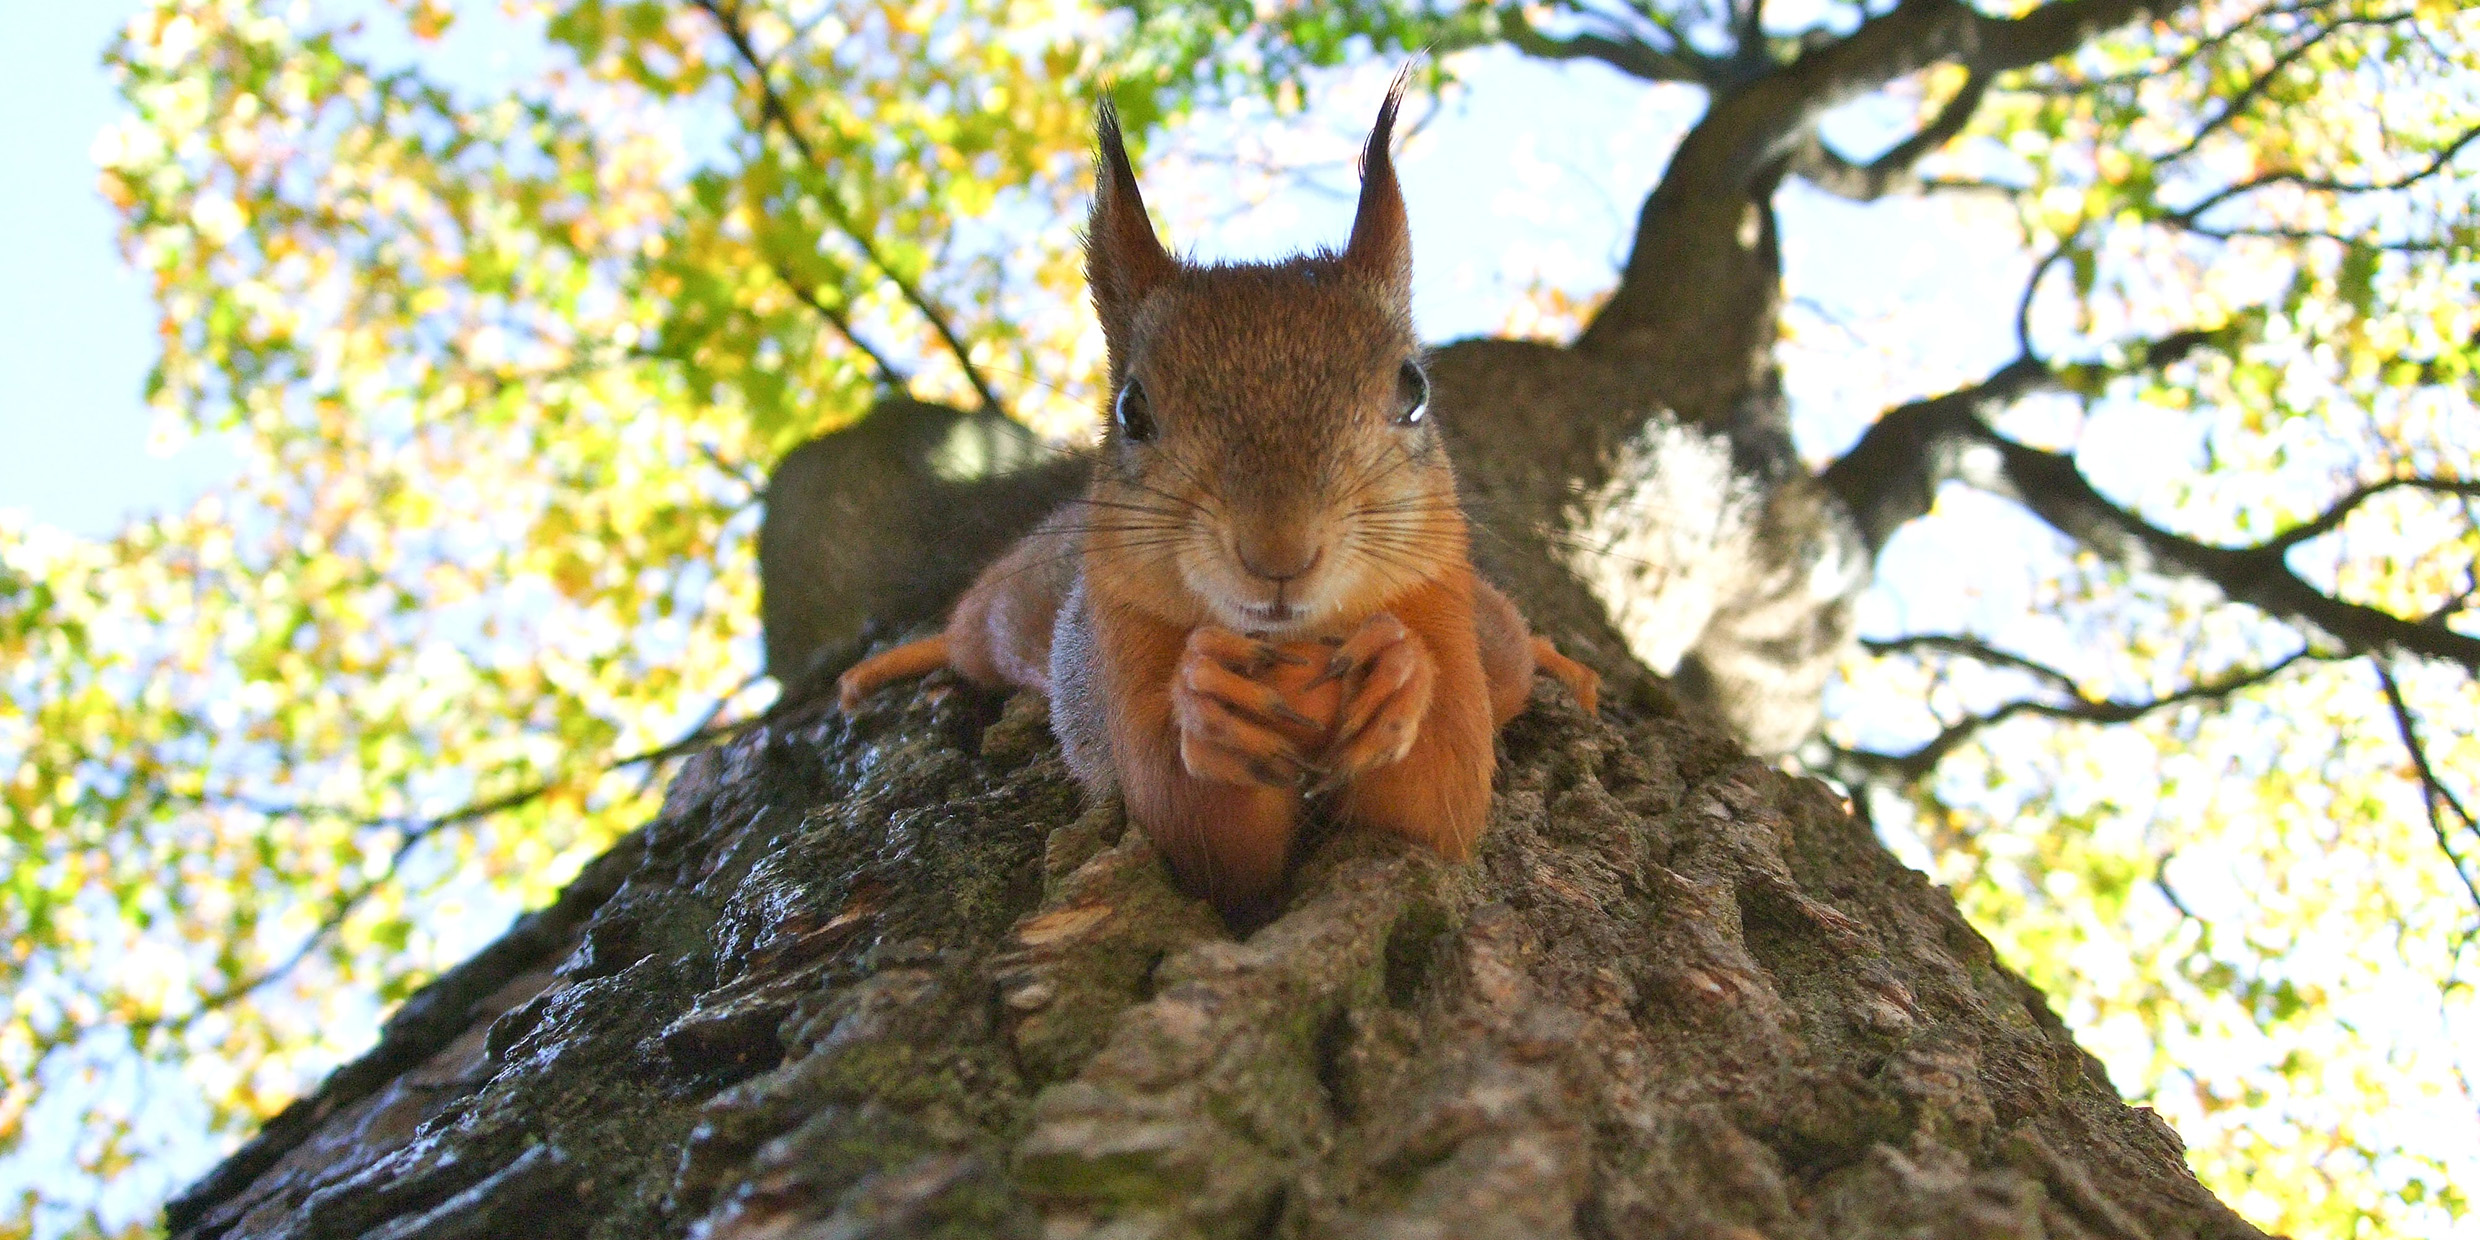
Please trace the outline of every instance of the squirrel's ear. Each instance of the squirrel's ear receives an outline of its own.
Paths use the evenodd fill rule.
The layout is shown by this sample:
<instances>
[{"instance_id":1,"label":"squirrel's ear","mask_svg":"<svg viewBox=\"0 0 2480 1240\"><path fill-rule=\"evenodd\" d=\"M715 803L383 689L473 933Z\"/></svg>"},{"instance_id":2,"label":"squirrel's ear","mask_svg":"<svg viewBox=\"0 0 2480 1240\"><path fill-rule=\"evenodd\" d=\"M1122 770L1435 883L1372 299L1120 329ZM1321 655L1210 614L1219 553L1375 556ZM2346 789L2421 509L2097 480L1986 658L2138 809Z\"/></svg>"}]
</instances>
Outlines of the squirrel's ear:
<instances>
[{"instance_id":1,"label":"squirrel's ear","mask_svg":"<svg viewBox=\"0 0 2480 1240\"><path fill-rule=\"evenodd\" d=\"M1392 131L1408 81L1409 65L1392 82L1363 153L1362 182L1354 224L1342 261L1345 268L1373 279L1402 300L1409 302L1411 258L1408 221L1390 152Z\"/></svg>"},{"instance_id":2,"label":"squirrel's ear","mask_svg":"<svg viewBox=\"0 0 2480 1240\"><path fill-rule=\"evenodd\" d=\"M1099 319L1115 352L1124 335L1129 317L1148 292L1175 273L1177 265L1158 240L1146 212L1124 144L1115 108L1105 99L1098 111L1098 150L1095 191L1086 240L1088 275Z\"/></svg>"}]
</instances>

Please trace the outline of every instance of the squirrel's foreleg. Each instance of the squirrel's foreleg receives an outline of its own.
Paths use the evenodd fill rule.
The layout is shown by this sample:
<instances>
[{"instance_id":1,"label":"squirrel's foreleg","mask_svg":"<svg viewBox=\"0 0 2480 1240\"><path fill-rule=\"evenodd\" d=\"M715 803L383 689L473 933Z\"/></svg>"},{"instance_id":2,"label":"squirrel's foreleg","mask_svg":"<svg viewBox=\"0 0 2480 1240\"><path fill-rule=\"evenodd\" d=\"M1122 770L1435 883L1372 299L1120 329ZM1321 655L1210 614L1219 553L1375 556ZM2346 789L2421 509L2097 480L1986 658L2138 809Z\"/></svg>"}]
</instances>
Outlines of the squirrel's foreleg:
<instances>
[{"instance_id":1,"label":"squirrel's foreleg","mask_svg":"<svg viewBox=\"0 0 2480 1240\"><path fill-rule=\"evenodd\" d=\"M1472 598L1467 583L1444 579L1395 602L1389 609L1396 624L1377 619L1343 649L1354 652L1362 635L1382 638L1345 703L1334 762L1343 780L1338 809L1347 821L1429 845L1451 860L1465 860L1486 821L1494 759L1493 699L1475 636ZM1402 723L1410 729L1408 743L1400 733L1372 731ZM1392 761L1359 765L1372 754ZM1424 710L1410 710L1426 698Z\"/></svg>"},{"instance_id":2,"label":"squirrel's foreleg","mask_svg":"<svg viewBox=\"0 0 2480 1240\"><path fill-rule=\"evenodd\" d=\"M1107 737L1107 770L1079 771L1092 784L1102 777L1118 787L1130 821L1143 831L1186 889L1213 902L1227 916L1242 916L1271 897L1285 875L1300 812L1301 755L1273 724L1287 709L1273 690L1232 669L1258 661L1264 645L1211 626L1188 634L1128 610L1080 603L1062 612L1054 719L1065 735Z\"/></svg>"}]
</instances>

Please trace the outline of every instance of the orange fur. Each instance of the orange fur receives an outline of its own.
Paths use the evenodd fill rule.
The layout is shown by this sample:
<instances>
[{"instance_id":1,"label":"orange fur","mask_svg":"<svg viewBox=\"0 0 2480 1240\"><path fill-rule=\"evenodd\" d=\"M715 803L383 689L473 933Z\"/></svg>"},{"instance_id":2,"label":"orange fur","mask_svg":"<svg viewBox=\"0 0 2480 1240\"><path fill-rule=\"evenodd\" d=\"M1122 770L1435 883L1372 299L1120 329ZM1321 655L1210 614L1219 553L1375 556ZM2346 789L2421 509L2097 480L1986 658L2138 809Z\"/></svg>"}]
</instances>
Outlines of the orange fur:
<instances>
[{"instance_id":1,"label":"orange fur","mask_svg":"<svg viewBox=\"0 0 2480 1240\"><path fill-rule=\"evenodd\" d=\"M1454 861L1468 858L1487 818L1497 728L1522 710L1535 672L1548 672L1569 685L1587 712L1593 709L1597 676L1530 633L1511 603L1459 561L1449 561L1433 578L1383 604L1407 628L1435 669L1435 686L1408 753L1363 774L1342 788L1337 807L1342 821L1426 844ZM1109 770L1130 814L1189 887L1227 910L1264 902L1283 879L1305 801L1299 788L1202 780L1183 762L1174 706L1178 670L1192 631L1154 617L1150 609L1104 583L1090 614ZM1048 661L1053 618L1063 605L1061 576L1026 571L1026 563L1056 552L1056 532L1046 527L986 572L957 604L944 635L898 647L856 665L840 682L848 711L882 684L945 664L976 683L1051 691L1050 678L1026 684ZM1108 557L1085 567L1109 581Z\"/></svg>"},{"instance_id":2,"label":"orange fur","mask_svg":"<svg viewBox=\"0 0 2480 1240\"><path fill-rule=\"evenodd\" d=\"M1344 788L1339 808L1345 821L1431 846L1450 860L1467 860L1486 820L1495 758L1493 692L1485 674L1474 622L1474 578L1468 566L1456 563L1422 587L1392 602L1388 610L1402 622L1436 668L1429 707L1404 758L1363 774Z\"/></svg>"},{"instance_id":3,"label":"orange fur","mask_svg":"<svg viewBox=\"0 0 2480 1240\"><path fill-rule=\"evenodd\" d=\"M1591 669L1563 655L1549 639L1533 635L1528 642L1536 667L1567 686L1576 698L1582 711L1589 715L1597 712L1599 675Z\"/></svg>"},{"instance_id":4,"label":"orange fur","mask_svg":"<svg viewBox=\"0 0 2480 1240\"><path fill-rule=\"evenodd\" d=\"M984 572L957 605L942 636L867 659L841 682L848 710L879 684L944 662L975 683L1044 692L1070 768L1096 793L1114 791L1184 885L1234 915L1262 909L1282 885L1305 804L1330 792L1338 818L1468 859L1488 819L1496 728L1524 710L1537 669L1558 676L1590 711L1596 678L1533 635L1511 602L1472 573L1453 474L1435 426L1422 420L1429 394L1409 316L1410 249L1387 147L1396 101L1391 97L1369 141L1362 205L1347 250L1272 263L1198 267L1171 258L1155 237L1108 111L1087 257L1113 373L1114 425L1098 456L1090 490ZM1299 665L1331 650L1321 670Z\"/></svg>"},{"instance_id":5,"label":"orange fur","mask_svg":"<svg viewBox=\"0 0 2480 1240\"><path fill-rule=\"evenodd\" d=\"M1296 828L1302 799L1297 788L1211 782L1191 774L1181 756L1181 735L1173 720L1174 672L1183 655L1189 634L1128 607L1103 603L1092 616L1101 657L1097 673L1114 775L1130 818L1141 826L1172 868L1197 893L1229 911L1263 899L1281 881Z\"/></svg>"},{"instance_id":6,"label":"orange fur","mask_svg":"<svg viewBox=\"0 0 2480 1240\"><path fill-rule=\"evenodd\" d=\"M839 703L847 713L855 711L869 694L889 682L921 675L950 662L950 641L944 635L905 644L872 656L844 672L838 679Z\"/></svg>"}]
</instances>

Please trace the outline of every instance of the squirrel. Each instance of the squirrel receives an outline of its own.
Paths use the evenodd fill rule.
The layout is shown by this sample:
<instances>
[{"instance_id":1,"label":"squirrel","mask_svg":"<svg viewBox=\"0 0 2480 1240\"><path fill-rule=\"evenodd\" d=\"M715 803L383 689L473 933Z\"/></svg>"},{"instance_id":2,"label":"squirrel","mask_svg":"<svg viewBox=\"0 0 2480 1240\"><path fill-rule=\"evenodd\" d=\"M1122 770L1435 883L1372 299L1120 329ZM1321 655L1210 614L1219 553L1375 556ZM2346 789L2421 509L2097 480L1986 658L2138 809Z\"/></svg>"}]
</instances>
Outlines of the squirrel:
<instances>
[{"instance_id":1,"label":"squirrel","mask_svg":"<svg viewBox=\"0 0 2480 1240\"><path fill-rule=\"evenodd\" d=\"M944 666L979 685L1042 692L1071 770L1094 795L1117 794L1184 887L1234 917L1264 905L1284 876L1306 802L1331 794L1340 821L1425 843L1450 860L1467 860L1486 820L1497 729L1524 709L1537 668L1564 682L1590 714L1599 677L1532 633L1509 599L1474 574L1449 458L1429 413L1429 383L1411 321L1409 227L1389 149L1404 82L1390 89L1363 152L1361 190L1348 244L1269 263L1192 264L1169 255L1152 230L1112 107L1098 109L1097 183L1086 239L1089 282L1106 340L1112 412L1085 497L1062 506L981 575L956 604L942 634L873 655L844 673L837 688L847 714L880 686Z\"/></svg>"}]
</instances>

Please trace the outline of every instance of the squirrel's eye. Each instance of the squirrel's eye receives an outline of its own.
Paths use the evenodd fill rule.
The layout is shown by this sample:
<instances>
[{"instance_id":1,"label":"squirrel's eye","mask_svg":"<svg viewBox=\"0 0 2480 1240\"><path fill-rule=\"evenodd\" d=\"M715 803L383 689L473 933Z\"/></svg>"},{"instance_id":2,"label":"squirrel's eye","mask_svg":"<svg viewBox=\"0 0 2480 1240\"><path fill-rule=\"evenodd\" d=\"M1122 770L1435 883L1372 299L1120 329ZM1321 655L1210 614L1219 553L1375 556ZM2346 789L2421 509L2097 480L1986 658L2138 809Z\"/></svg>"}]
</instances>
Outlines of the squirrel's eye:
<instances>
[{"instance_id":1,"label":"squirrel's eye","mask_svg":"<svg viewBox=\"0 0 2480 1240\"><path fill-rule=\"evenodd\" d=\"M1140 384L1132 377L1121 388L1114 405L1114 418L1123 436L1134 442L1149 442L1155 436L1155 428L1150 409L1150 403Z\"/></svg>"},{"instance_id":2,"label":"squirrel's eye","mask_svg":"<svg viewBox=\"0 0 2480 1240\"><path fill-rule=\"evenodd\" d=\"M1421 425L1425 419L1430 399L1430 387L1428 379L1417 363L1407 360L1399 370L1396 410L1393 420L1396 424L1409 427Z\"/></svg>"}]
</instances>

